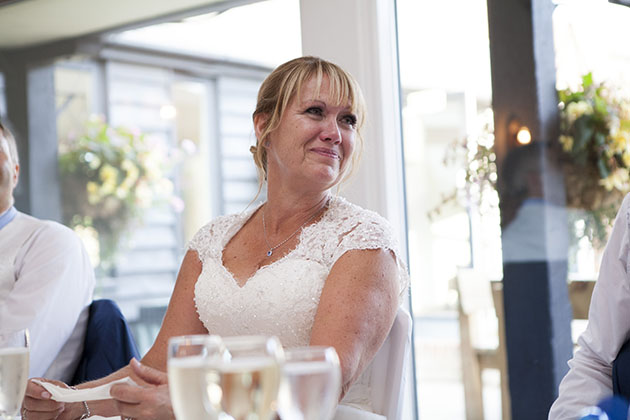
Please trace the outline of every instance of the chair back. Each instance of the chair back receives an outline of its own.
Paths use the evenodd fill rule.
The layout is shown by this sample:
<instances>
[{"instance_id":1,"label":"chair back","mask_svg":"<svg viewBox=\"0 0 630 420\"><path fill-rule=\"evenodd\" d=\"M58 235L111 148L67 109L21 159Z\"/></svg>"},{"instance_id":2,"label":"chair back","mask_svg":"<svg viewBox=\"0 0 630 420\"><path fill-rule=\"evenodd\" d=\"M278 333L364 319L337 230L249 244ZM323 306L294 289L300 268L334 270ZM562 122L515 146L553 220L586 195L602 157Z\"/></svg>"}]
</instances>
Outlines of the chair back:
<instances>
[{"instance_id":1,"label":"chair back","mask_svg":"<svg viewBox=\"0 0 630 420\"><path fill-rule=\"evenodd\" d=\"M83 353L70 385L76 384L101 378L110 374L127 365L133 356L139 360L139 354L126 320L116 303L109 299L94 300L90 306L90 310L86 333Z\"/></svg>"},{"instance_id":2,"label":"chair back","mask_svg":"<svg viewBox=\"0 0 630 420\"><path fill-rule=\"evenodd\" d=\"M412 323L410 315L406 310L399 308L395 319L387 338L373 359L370 381L372 406L375 412L384 416L389 420L400 420L402 413L402 409L404 382L406 367L411 345L411 333Z\"/></svg>"}]
</instances>

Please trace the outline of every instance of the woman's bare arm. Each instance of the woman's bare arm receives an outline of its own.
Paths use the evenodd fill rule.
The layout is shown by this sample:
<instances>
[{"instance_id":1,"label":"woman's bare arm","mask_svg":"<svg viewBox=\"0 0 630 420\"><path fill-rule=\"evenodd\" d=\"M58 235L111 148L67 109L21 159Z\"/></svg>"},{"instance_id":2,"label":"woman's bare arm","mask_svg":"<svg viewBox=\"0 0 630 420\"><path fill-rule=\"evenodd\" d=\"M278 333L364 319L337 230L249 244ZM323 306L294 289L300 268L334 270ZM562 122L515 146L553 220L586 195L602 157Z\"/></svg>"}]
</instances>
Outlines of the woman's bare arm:
<instances>
[{"instance_id":1,"label":"woman's bare arm","mask_svg":"<svg viewBox=\"0 0 630 420\"><path fill-rule=\"evenodd\" d=\"M325 283L316 314L311 337L310 345L323 345L335 347L340 359L342 374L342 397L372 359L388 335L397 310L399 289L398 278L398 268L393 253L388 250L353 250L345 253L334 265Z\"/></svg>"}]
</instances>

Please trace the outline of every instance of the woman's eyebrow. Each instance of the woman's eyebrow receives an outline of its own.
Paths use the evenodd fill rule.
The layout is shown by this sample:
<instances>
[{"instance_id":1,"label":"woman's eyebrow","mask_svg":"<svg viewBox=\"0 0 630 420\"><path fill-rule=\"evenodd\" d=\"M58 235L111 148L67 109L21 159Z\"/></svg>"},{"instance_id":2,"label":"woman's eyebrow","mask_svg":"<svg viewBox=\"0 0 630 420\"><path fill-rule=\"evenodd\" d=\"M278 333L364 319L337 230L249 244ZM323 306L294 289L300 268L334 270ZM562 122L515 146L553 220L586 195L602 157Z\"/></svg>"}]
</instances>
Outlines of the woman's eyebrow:
<instances>
[{"instance_id":1,"label":"woman's eyebrow","mask_svg":"<svg viewBox=\"0 0 630 420\"><path fill-rule=\"evenodd\" d=\"M316 103L324 105L326 105L327 104L323 101L318 99L310 98L312 99L307 99L303 101L302 100L302 104L309 104Z\"/></svg>"}]
</instances>

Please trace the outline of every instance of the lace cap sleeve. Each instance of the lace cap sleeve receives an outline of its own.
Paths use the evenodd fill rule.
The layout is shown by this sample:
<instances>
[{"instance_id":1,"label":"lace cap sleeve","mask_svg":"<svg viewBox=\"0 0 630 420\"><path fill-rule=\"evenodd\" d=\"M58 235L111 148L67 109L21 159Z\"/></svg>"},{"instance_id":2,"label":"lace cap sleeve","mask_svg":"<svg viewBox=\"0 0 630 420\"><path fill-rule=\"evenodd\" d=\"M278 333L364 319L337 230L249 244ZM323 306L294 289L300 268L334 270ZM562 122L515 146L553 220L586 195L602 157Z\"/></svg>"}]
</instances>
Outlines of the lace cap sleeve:
<instances>
[{"instance_id":1,"label":"lace cap sleeve","mask_svg":"<svg viewBox=\"0 0 630 420\"><path fill-rule=\"evenodd\" d=\"M245 220L247 220L253 211L252 209L249 212L220 216L200 228L189 242L185 251L192 250L197 252L200 260L203 263L209 259L214 257L219 258L227 240L240 229Z\"/></svg>"},{"instance_id":2,"label":"lace cap sleeve","mask_svg":"<svg viewBox=\"0 0 630 420\"><path fill-rule=\"evenodd\" d=\"M188 243L185 251L196 251L199 257L200 261L205 261L209 257L211 248L212 231L213 222L210 222L199 229Z\"/></svg>"},{"instance_id":3,"label":"lace cap sleeve","mask_svg":"<svg viewBox=\"0 0 630 420\"><path fill-rule=\"evenodd\" d=\"M340 242L334 252L332 260L334 264L342 255L351 250L382 249L391 251L395 257L398 268L398 277L400 288L400 297L405 294L409 284L409 277L406 265L400 258L398 244L393 234L391 226L388 221L376 213L368 210L361 209L359 214L353 217L347 218L345 224L347 229L343 229L340 235Z\"/></svg>"}]
</instances>

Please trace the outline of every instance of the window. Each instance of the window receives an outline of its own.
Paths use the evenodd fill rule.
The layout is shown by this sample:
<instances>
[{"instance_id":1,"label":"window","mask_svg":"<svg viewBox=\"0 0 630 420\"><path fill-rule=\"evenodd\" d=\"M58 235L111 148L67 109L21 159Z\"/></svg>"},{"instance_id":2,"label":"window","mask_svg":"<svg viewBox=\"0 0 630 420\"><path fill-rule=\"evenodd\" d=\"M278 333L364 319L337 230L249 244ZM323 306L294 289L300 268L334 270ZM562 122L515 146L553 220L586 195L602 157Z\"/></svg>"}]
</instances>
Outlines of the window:
<instances>
[{"instance_id":1,"label":"window","mask_svg":"<svg viewBox=\"0 0 630 420\"><path fill-rule=\"evenodd\" d=\"M472 267L481 272L488 281L489 296L489 279L501 279L501 258L499 218L496 196L488 196L490 201L482 213L461 194L463 179L461 162L444 163L456 148L461 150L467 137L476 134L485 121L492 121L489 46L486 5L484 0L439 2L398 0L397 4L400 69L403 106L403 136L404 140L408 226L411 284L414 323L419 418L466 419L460 347L460 326L458 320L458 296L456 279L462 269ZM483 382L486 419L498 419L501 415L501 408L498 371L484 372ZM486 338L485 346L496 346L497 333L491 300L485 300L485 312L491 316L483 316L481 337Z\"/></svg>"},{"instance_id":2,"label":"window","mask_svg":"<svg viewBox=\"0 0 630 420\"><path fill-rule=\"evenodd\" d=\"M143 225L134 227L117 258L113 269L106 272L100 271L97 294L117 301L131 325L141 353L147 351L157 334L187 242L200 227L218 215L243 211L258 193L257 172L248 149L255 141L251 116L260 84L272 67L291 57L299 55L299 16L296 1L276 0L234 8L220 14L213 13L173 23L162 24L112 35L107 38L99 61L83 61L75 59L58 63L55 75L56 79L59 139L79 134L92 114L103 114L112 127L122 126L134 129L180 150L181 159L170 175L178 197L177 205L161 204L145 212ZM243 43L236 32L246 21L259 28L261 44ZM221 43L198 42L199 40L216 39L220 33ZM283 21L282 25L268 24L274 20ZM257 199L264 199L264 190Z\"/></svg>"}]
</instances>

